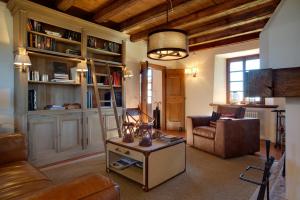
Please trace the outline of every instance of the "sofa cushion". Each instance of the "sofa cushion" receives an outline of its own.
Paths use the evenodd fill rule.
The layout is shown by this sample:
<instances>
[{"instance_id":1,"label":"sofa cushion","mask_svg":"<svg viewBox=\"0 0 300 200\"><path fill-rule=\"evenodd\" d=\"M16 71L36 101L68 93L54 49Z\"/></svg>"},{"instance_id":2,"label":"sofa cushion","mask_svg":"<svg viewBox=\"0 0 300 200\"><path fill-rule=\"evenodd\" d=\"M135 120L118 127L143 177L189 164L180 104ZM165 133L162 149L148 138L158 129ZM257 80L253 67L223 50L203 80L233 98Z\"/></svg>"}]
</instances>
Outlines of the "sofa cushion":
<instances>
[{"instance_id":1,"label":"sofa cushion","mask_svg":"<svg viewBox=\"0 0 300 200\"><path fill-rule=\"evenodd\" d=\"M208 126L199 126L201 127L197 127L193 129L193 134L196 135L211 139L214 139L215 138L216 128Z\"/></svg>"},{"instance_id":2,"label":"sofa cushion","mask_svg":"<svg viewBox=\"0 0 300 200\"><path fill-rule=\"evenodd\" d=\"M24 161L20 161L16 162L10 163L0 166L0 199L18 199L19 196L39 190L50 185L51 185L51 181L44 175L28 163Z\"/></svg>"}]
</instances>

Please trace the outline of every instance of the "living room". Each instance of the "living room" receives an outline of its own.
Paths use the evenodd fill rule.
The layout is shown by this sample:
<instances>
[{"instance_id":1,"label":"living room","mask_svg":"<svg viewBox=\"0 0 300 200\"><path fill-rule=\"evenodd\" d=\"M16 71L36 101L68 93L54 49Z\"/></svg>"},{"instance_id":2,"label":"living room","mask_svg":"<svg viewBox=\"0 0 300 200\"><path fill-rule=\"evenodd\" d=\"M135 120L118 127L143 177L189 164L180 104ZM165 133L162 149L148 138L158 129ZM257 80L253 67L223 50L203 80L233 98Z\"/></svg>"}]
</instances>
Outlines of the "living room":
<instances>
[{"instance_id":1,"label":"living room","mask_svg":"<svg viewBox=\"0 0 300 200\"><path fill-rule=\"evenodd\" d=\"M0 63L2 71L0 75L0 178L0 199L265 199L300 199L299 154L299 88L299 66L300 2L296 0L172 0L168 1L116 0L61 0L53 1L31 0L1 0L0 5Z\"/></svg>"}]
</instances>

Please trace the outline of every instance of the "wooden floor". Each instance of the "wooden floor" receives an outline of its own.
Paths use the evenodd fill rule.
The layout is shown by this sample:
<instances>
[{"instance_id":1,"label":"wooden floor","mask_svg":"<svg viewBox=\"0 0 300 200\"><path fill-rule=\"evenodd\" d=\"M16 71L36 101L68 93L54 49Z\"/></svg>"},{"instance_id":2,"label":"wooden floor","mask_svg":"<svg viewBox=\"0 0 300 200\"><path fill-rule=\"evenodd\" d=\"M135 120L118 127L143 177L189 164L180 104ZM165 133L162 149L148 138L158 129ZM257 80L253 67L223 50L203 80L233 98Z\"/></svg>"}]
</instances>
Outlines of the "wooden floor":
<instances>
[{"instance_id":1,"label":"wooden floor","mask_svg":"<svg viewBox=\"0 0 300 200\"><path fill-rule=\"evenodd\" d=\"M282 154L280 149L278 147L276 150L275 146L276 145L272 143L271 145L270 152L270 156L272 156L277 160L279 160L280 159ZM265 141L263 140L261 140L260 143L260 152L255 153L260 156L265 157L266 155ZM179 136L180 137L185 137L186 139L186 134L185 132L173 131L163 131L167 133L167 134Z\"/></svg>"}]
</instances>

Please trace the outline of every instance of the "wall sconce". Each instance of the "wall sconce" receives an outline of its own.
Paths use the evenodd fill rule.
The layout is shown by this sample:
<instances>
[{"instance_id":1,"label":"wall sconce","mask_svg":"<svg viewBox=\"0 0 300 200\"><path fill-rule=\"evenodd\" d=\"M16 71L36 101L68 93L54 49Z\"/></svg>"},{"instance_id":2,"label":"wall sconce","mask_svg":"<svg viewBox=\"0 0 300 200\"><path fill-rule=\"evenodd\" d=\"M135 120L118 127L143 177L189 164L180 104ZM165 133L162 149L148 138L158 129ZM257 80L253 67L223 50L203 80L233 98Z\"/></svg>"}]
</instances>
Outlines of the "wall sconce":
<instances>
[{"instance_id":1,"label":"wall sconce","mask_svg":"<svg viewBox=\"0 0 300 200\"><path fill-rule=\"evenodd\" d=\"M31 64L30 57L29 59L28 53L27 53L25 48L19 47L18 50L17 54L15 56L14 62L15 68L19 69L23 72L26 72L27 70L27 66L30 66Z\"/></svg>"},{"instance_id":2,"label":"wall sconce","mask_svg":"<svg viewBox=\"0 0 300 200\"><path fill-rule=\"evenodd\" d=\"M87 65L87 61L85 60L83 61L81 61L81 62L77 64L76 69L77 72L87 72L88 70Z\"/></svg>"},{"instance_id":3,"label":"wall sconce","mask_svg":"<svg viewBox=\"0 0 300 200\"><path fill-rule=\"evenodd\" d=\"M123 78L125 79L129 79L133 77L134 76L132 70L130 70L126 67L124 67L123 72Z\"/></svg>"},{"instance_id":4,"label":"wall sconce","mask_svg":"<svg viewBox=\"0 0 300 200\"><path fill-rule=\"evenodd\" d=\"M185 73L186 75L190 75L194 77L198 77L197 76L199 72L199 69L197 67L193 67L191 68L185 68Z\"/></svg>"}]
</instances>

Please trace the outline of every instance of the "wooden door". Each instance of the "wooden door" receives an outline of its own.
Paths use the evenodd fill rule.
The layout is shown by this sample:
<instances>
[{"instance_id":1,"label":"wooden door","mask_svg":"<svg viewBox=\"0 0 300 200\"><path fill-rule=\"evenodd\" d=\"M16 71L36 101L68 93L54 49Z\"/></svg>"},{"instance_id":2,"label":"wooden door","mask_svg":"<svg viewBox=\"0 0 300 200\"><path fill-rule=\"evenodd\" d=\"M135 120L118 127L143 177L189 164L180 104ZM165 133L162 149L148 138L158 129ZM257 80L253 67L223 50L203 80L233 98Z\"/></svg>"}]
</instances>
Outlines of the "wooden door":
<instances>
[{"instance_id":1,"label":"wooden door","mask_svg":"<svg viewBox=\"0 0 300 200\"><path fill-rule=\"evenodd\" d=\"M167 69L166 72L166 126L167 130L184 130L185 124L185 91L184 74L184 70L182 69Z\"/></svg>"}]
</instances>

